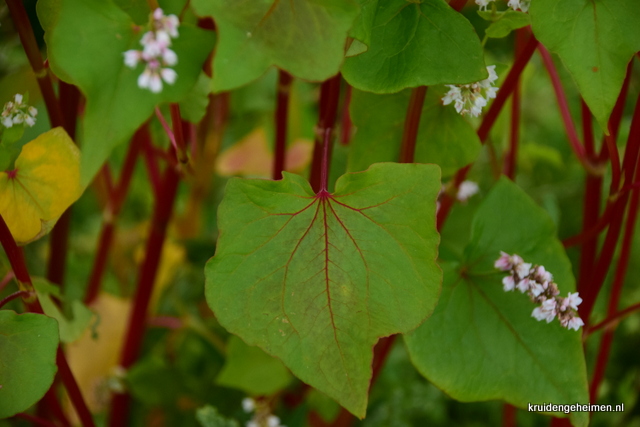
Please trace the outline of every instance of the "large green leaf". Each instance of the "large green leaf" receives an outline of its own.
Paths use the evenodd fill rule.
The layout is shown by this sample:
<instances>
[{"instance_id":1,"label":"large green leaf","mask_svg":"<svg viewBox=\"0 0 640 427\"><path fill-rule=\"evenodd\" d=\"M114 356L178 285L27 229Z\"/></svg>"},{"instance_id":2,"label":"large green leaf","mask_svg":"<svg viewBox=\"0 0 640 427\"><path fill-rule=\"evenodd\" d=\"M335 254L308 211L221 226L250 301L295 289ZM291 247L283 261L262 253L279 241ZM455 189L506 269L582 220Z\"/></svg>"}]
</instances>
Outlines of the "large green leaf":
<instances>
[{"instance_id":1,"label":"large green leaf","mask_svg":"<svg viewBox=\"0 0 640 427\"><path fill-rule=\"evenodd\" d=\"M365 172L347 174L338 179L335 193L314 194L308 182L299 176L287 173L282 181L231 179L218 212L220 235L215 256L206 265L206 298L221 324L251 345L258 345L268 353L280 358L294 374L304 381L335 399L348 410L360 417L365 415L372 360L372 348L380 337L412 330L428 317L436 303L440 288L441 272L435 263L439 236L435 228L435 200L440 189L439 168L432 164L375 164Z\"/></svg>"},{"instance_id":2,"label":"large green leaf","mask_svg":"<svg viewBox=\"0 0 640 427\"><path fill-rule=\"evenodd\" d=\"M446 83L469 83L481 80L487 77L481 44L471 24L461 15L449 7L444 0L409 1L405 0L378 0L370 36L370 46L366 52L346 59L342 69L345 79L353 86L359 89L379 93L390 93L397 92L405 88Z\"/></svg>"},{"instance_id":3,"label":"large green leaf","mask_svg":"<svg viewBox=\"0 0 640 427\"><path fill-rule=\"evenodd\" d=\"M199 15L214 17L220 37L213 63L213 91L224 91L242 86L258 78L273 64L300 78L317 81L325 80L338 72L343 59L347 35L358 12L358 3L352 0L270 0L257 2L252 0L194 0L193 5Z\"/></svg>"},{"instance_id":4,"label":"large green leaf","mask_svg":"<svg viewBox=\"0 0 640 427\"><path fill-rule=\"evenodd\" d=\"M640 8L637 0L536 0L531 3L530 12L533 30L537 38L550 50L558 54L574 78L585 101L603 129L607 129L607 122L621 88L626 72L626 68L631 58L640 48L640 32L637 27L640 20Z\"/></svg>"},{"instance_id":5,"label":"large green leaf","mask_svg":"<svg viewBox=\"0 0 640 427\"><path fill-rule=\"evenodd\" d=\"M348 164L348 171L360 171L366 169L373 163L398 160L406 115L410 97L410 90L394 94L381 95L354 90L350 108L352 119L357 131L352 140ZM453 175L458 169L474 161L481 148L480 140L471 125L450 106L443 106L441 100L444 92L439 88L429 88L421 117L415 152L415 161L422 163L436 163L441 167L443 178Z\"/></svg>"},{"instance_id":6,"label":"large green leaf","mask_svg":"<svg viewBox=\"0 0 640 427\"><path fill-rule=\"evenodd\" d=\"M44 28L51 67L58 77L79 87L87 99L83 128L83 153L81 165L81 180L86 186L106 160L115 146L128 140L139 126L151 115L156 105L165 102L178 102L188 94L198 79L202 66L214 43L214 33L185 25L179 26L179 37L173 40L172 48L178 56L178 63L174 68L179 77L173 85L166 84L158 95L137 86L137 79L145 67L140 63L135 70L125 66L123 53L130 49L141 49L139 41L143 33L132 21L130 16L109 0L43 0L38 2L38 14Z\"/></svg>"},{"instance_id":7,"label":"large green leaf","mask_svg":"<svg viewBox=\"0 0 640 427\"><path fill-rule=\"evenodd\" d=\"M216 379L216 383L223 386L240 389L253 396L271 395L287 387L293 378L281 361L268 355L260 348L249 346L236 336L231 336L228 341L227 346L226 362L222 370Z\"/></svg>"},{"instance_id":8,"label":"large green leaf","mask_svg":"<svg viewBox=\"0 0 640 427\"><path fill-rule=\"evenodd\" d=\"M555 237L555 227L547 214L513 183L503 177L495 186L477 211L472 224L472 237L461 262L444 263L445 278L440 302L430 319L405 338L413 363L422 374L452 397L464 401L502 399L516 406L526 408L528 403L588 403L588 395L585 363L580 332L566 330L556 321L549 323L536 321L531 315L535 305L521 292L504 292L501 281L505 274L494 269L493 264L502 251L519 254L526 262L542 265L551 272L563 295L576 289L570 263L559 240ZM587 426L589 413L575 412L570 416L574 425Z\"/></svg>"},{"instance_id":9,"label":"large green leaf","mask_svg":"<svg viewBox=\"0 0 640 427\"><path fill-rule=\"evenodd\" d=\"M31 313L19 315L12 311L6 310L0 310L0 418L7 418L27 409L41 399L52 384L57 369L56 362L56 352L58 345L58 329L57 322L53 319L43 315Z\"/></svg>"}]
</instances>

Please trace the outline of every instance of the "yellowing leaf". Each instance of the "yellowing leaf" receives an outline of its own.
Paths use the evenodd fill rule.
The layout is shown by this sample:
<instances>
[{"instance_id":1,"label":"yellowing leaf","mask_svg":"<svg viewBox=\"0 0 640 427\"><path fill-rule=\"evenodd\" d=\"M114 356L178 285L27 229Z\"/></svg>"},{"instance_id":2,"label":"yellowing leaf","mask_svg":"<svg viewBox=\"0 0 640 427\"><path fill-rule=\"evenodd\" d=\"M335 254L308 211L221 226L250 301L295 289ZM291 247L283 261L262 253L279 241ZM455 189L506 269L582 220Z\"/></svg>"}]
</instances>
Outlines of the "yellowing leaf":
<instances>
[{"instance_id":1,"label":"yellowing leaf","mask_svg":"<svg viewBox=\"0 0 640 427\"><path fill-rule=\"evenodd\" d=\"M268 147L266 131L262 128L257 128L232 147L226 150L219 156L216 169L220 176L232 176L236 175L258 177L270 177L273 164L273 154ZM298 173L303 171L310 161L313 148L313 142L303 139L298 139L288 146L285 162L287 171Z\"/></svg>"},{"instance_id":2,"label":"yellowing leaf","mask_svg":"<svg viewBox=\"0 0 640 427\"><path fill-rule=\"evenodd\" d=\"M17 242L23 244L35 240L48 232L56 221L69 206L78 199L82 192L79 179L79 168L80 154L72 140L62 128L58 127L43 134L23 147L20 155L16 161L14 170L0 172L0 212Z\"/></svg>"}]
</instances>

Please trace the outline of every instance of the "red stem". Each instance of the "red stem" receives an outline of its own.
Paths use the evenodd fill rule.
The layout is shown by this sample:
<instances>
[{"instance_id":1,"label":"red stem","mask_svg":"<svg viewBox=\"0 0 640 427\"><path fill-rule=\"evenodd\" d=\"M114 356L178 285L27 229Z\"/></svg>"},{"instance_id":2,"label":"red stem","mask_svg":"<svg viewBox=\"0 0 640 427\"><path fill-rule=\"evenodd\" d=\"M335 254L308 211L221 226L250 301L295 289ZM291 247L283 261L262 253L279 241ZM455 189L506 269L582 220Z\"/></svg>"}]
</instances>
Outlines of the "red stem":
<instances>
[{"instance_id":1,"label":"red stem","mask_svg":"<svg viewBox=\"0 0 640 427\"><path fill-rule=\"evenodd\" d=\"M19 290L9 295L1 300L0 301L0 308L1 308L8 303L13 300L21 297L25 297L31 296L32 292L24 290Z\"/></svg>"},{"instance_id":2,"label":"red stem","mask_svg":"<svg viewBox=\"0 0 640 427\"><path fill-rule=\"evenodd\" d=\"M51 422L41 418L24 413L19 413L15 415L15 418L20 418L29 421L34 425L44 427L58 427L57 425Z\"/></svg>"},{"instance_id":3,"label":"red stem","mask_svg":"<svg viewBox=\"0 0 640 427\"><path fill-rule=\"evenodd\" d=\"M520 76L526 65L531 58L538 44L538 42L532 34L518 57L517 57L502 86L498 92L496 98L492 103L477 132L478 136L483 144L486 140L490 131L506 101L515 88ZM445 193L442 198L440 208L437 215L437 220L438 230L441 230L452 207L455 202L455 197ZM470 169L471 165L467 165L459 170L453 178L452 194L455 194L460 185L465 179Z\"/></svg>"},{"instance_id":4,"label":"red stem","mask_svg":"<svg viewBox=\"0 0 640 427\"><path fill-rule=\"evenodd\" d=\"M120 360L120 365L126 370L133 365L137 359L141 348L146 322L146 317L155 279L157 274L168 225L173 211L174 203L180 179L177 169L168 164L166 169L160 192L157 198L152 221L150 234L146 246L146 255L140 270L133 308L130 317L124 345ZM129 394L116 394L113 398L109 426L116 427L126 425L129 413L130 399ZM183 132L182 127L183 123L175 121L173 130L177 141L182 138Z\"/></svg>"},{"instance_id":5,"label":"red stem","mask_svg":"<svg viewBox=\"0 0 640 427\"><path fill-rule=\"evenodd\" d=\"M352 122L350 114L350 104L352 96L352 88L349 84L345 82L346 90L342 106L341 129L341 133L340 144L344 146L348 145L350 141L352 136L353 128Z\"/></svg>"},{"instance_id":6,"label":"red stem","mask_svg":"<svg viewBox=\"0 0 640 427\"><path fill-rule=\"evenodd\" d=\"M583 303L580 307L579 313L585 324L587 324L596 299L605 279L614 255L622 226L622 222L629 197L629 192L622 192L614 203L611 221L600 255L597 261L590 281L584 290ZM625 182L633 182L633 180L640 150L640 96L638 96L631 125L631 127L623 161L623 166L622 170Z\"/></svg>"},{"instance_id":7,"label":"red stem","mask_svg":"<svg viewBox=\"0 0 640 427\"><path fill-rule=\"evenodd\" d=\"M517 419L517 408L511 404L505 403L503 406L502 423L502 427L515 427Z\"/></svg>"},{"instance_id":8,"label":"red stem","mask_svg":"<svg viewBox=\"0 0 640 427\"><path fill-rule=\"evenodd\" d=\"M578 137L575 127L568 105L564 90L558 74L550 54L543 45L539 44L538 49L541 55L550 77L558 103L566 133L571 147L579 161L589 173L599 175L599 173L587 157L585 148L581 143Z\"/></svg>"},{"instance_id":9,"label":"red stem","mask_svg":"<svg viewBox=\"0 0 640 427\"><path fill-rule=\"evenodd\" d=\"M160 197L161 185L161 179L158 165L156 157L155 150L150 139L144 143L142 148L143 150L145 165L149 176L149 180L156 199Z\"/></svg>"},{"instance_id":10,"label":"red stem","mask_svg":"<svg viewBox=\"0 0 640 427\"><path fill-rule=\"evenodd\" d=\"M272 175L272 180L279 180L283 177L282 173L285 169L286 150L287 140L288 116L289 102L291 86L293 78L288 72L280 69L277 90L277 102L275 116L275 145Z\"/></svg>"},{"instance_id":11,"label":"red stem","mask_svg":"<svg viewBox=\"0 0 640 427\"><path fill-rule=\"evenodd\" d=\"M339 99L341 78L339 74L322 83L320 93L320 115L316 131L316 136L312 161L310 177L310 183L315 193L320 192L323 166L324 142L327 128L333 131L336 121ZM330 167L331 151L332 146L329 146L326 167L327 176Z\"/></svg>"},{"instance_id":12,"label":"red stem","mask_svg":"<svg viewBox=\"0 0 640 427\"><path fill-rule=\"evenodd\" d=\"M8 7L25 52L36 77L45 103L49 118L52 127L64 126L64 120L54 90L51 77L47 68L44 67L42 57L34 35L32 27L22 1L20 0L5 0Z\"/></svg>"},{"instance_id":13,"label":"red stem","mask_svg":"<svg viewBox=\"0 0 640 427\"><path fill-rule=\"evenodd\" d=\"M66 359L61 347L58 347L56 359L59 374L71 401L83 426L95 426L92 416L85 402L81 392Z\"/></svg>"},{"instance_id":14,"label":"red stem","mask_svg":"<svg viewBox=\"0 0 640 427\"><path fill-rule=\"evenodd\" d=\"M584 145L586 154L589 160L593 161L595 157L595 143L593 131L592 115L587 105L583 99L581 99L581 106L582 126Z\"/></svg>"},{"instance_id":15,"label":"red stem","mask_svg":"<svg viewBox=\"0 0 640 427\"><path fill-rule=\"evenodd\" d=\"M88 285L84 301L87 304L91 304L99 294L103 276L106 269L109 253L112 244L115 228L114 224L122 208L132 177L141 147L150 139L148 124L144 123L134 135L129 147L121 173L120 179L117 187L110 192L110 196L104 214L104 221L99 239L98 248L90 276Z\"/></svg>"},{"instance_id":16,"label":"red stem","mask_svg":"<svg viewBox=\"0 0 640 427\"><path fill-rule=\"evenodd\" d=\"M413 163L415 151L416 142L419 129L420 121L427 90L427 86L421 86L413 89L411 95L408 107L404 124L404 130L402 140L400 156L400 163Z\"/></svg>"},{"instance_id":17,"label":"red stem","mask_svg":"<svg viewBox=\"0 0 640 427\"><path fill-rule=\"evenodd\" d=\"M515 85L511 99L510 143L509 148L505 155L505 159L503 167L503 174L514 181L516 168L519 141L521 108L520 83L520 79L518 78ZM524 47L524 37L527 30L521 29L516 31L515 37L514 56L517 57Z\"/></svg>"},{"instance_id":18,"label":"red stem","mask_svg":"<svg viewBox=\"0 0 640 427\"><path fill-rule=\"evenodd\" d=\"M181 164L188 164L188 153L189 149L184 136L184 132L183 127L181 124L182 120L180 112L180 108L178 103L171 103L170 106L171 117L174 131L173 134L175 137L175 144L174 148L176 152L176 157ZM171 135L170 130L167 135Z\"/></svg>"},{"instance_id":19,"label":"red stem","mask_svg":"<svg viewBox=\"0 0 640 427\"><path fill-rule=\"evenodd\" d=\"M615 313L611 315L604 320L597 324L586 329L584 334L586 338L593 333L601 329L610 327L624 318L636 311L640 311L640 302L630 306L625 309Z\"/></svg>"},{"instance_id":20,"label":"red stem","mask_svg":"<svg viewBox=\"0 0 640 427\"><path fill-rule=\"evenodd\" d=\"M12 270L9 270L4 277L0 282L0 292L2 292L7 285L13 280L15 276Z\"/></svg>"},{"instance_id":21,"label":"red stem","mask_svg":"<svg viewBox=\"0 0 640 427\"><path fill-rule=\"evenodd\" d=\"M634 189L631 198L620 254L613 281L611 293L606 317L610 318L616 314L620 300L621 293L629 262L640 201L640 189ZM596 403L598 389L604 377L614 331L613 329L607 329L604 333L600 346L590 390L590 402ZM640 179L640 168L637 168L635 173L636 179Z\"/></svg>"}]
</instances>

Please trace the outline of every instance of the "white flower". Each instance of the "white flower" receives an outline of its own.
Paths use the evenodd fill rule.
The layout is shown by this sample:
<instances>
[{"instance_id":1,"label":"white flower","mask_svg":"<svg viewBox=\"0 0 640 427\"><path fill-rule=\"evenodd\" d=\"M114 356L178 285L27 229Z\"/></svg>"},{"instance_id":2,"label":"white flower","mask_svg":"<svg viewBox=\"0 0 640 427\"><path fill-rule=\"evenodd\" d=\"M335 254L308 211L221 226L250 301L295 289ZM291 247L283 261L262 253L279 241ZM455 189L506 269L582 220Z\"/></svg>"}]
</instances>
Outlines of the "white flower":
<instances>
[{"instance_id":1,"label":"white flower","mask_svg":"<svg viewBox=\"0 0 640 427\"><path fill-rule=\"evenodd\" d=\"M154 93L162 92L163 81L170 85L174 84L178 76L174 69L168 68L177 64L178 60L177 54L170 49L171 39L178 36L179 19L174 15L165 16L162 9L158 8L151 14L152 24L152 30L145 32L140 41L143 50L129 50L124 53L124 63L131 68L135 68L140 61L146 64L144 69L137 82L140 88L147 89Z\"/></svg>"},{"instance_id":2,"label":"white flower","mask_svg":"<svg viewBox=\"0 0 640 427\"><path fill-rule=\"evenodd\" d=\"M464 180L460 185L456 197L459 201L464 202L468 200L472 196L479 192L479 187L477 183L469 180Z\"/></svg>"},{"instance_id":3,"label":"white flower","mask_svg":"<svg viewBox=\"0 0 640 427\"><path fill-rule=\"evenodd\" d=\"M568 327L566 328L571 329L573 329L577 331L581 326L584 326L584 323L580 317L575 316L568 320L567 324L562 326Z\"/></svg>"},{"instance_id":4,"label":"white flower","mask_svg":"<svg viewBox=\"0 0 640 427\"><path fill-rule=\"evenodd\" d=\"M567 306L572 308L574 310L578 310L578 305L580 305L582 301L583 301L578 292L574 293L568 293L568 294L567 298L565 298L562 305L565 307Z\"/></svg>"},{"instance_id":5,"label":"white flower","mask_svg":"<svg viewBox=\"0 0 640 427\"><path fill-rule=\"evenodd\" d=\"M538 297L544 292L546 287L544 285L537 282L533 282L533 285L530 285L530 291L534 297ZM532 280L528 282L531 284Z\"/></svg>"},{"instance_id":6,"label":"white flower","mask_svg":"<svg viewBox=\"0 0 640 427\"><path fill-rule=\"evenodd\" d=\"M267 426L270 427L280 427L280 418L274 415L269 415L267 419Z\"/></svg>"},{"instance_id":7,"label":"white flower","mask_svg":"<svg viewBox=\"0 0 640 427\"><path fill-rule=\"evenodd\" d=\"M529 276L532 264L530 263L520 263L520 264L516 266L516 272L518 276L520 279L524 279L528 276Z\"/></svg>"},{"instance_id":8,"label":"white flower","mask_svg":"<svg viewBox=\"0 0 640 427\"><path fill-rule=\"evenodd\" d=\"M242 406L244 411L248 413L252 412L255 410L256 406L255 401L251 398L244 398L242 401Z\"/></svg>"},{"instance_id":9,"label":"white flower","mask_svg":"<svg viewBox=\"0 0 640 427\"><path fill-rule=\"evenodd\" d=\"M475 83L464 85L447 85L449 90L442 99L444 105L448 105L453 102L456 110L459 114L464 115L469 114L474 117L479 116L486 105L488 100L496 97L496 92L498 88L493 86L494 82L498 77L495 71L495 65L487 66L488 78ZM494 0L476 0L481 6L486 8L487 3Z\"/></svg>"},{"instance_id":10,"label":"white flower","mask_svg":"<svg viewBox=\"0 0 640 427\"><path fill-rule=\"evenodd\" d=\"M553 278L552 274L547 271L546 270L544 266L538 266L534 269L533 273L535 278L540 282L549 282L553 280Z\"/></svg>"},{"instance_id":11,"label":"white flower","mask_svg":"<svg viewBox=\"0 0 640 427\"><path fill-rule=\"evenodd\" d=\"M480 10L486 10L489 3L495 0L475 0L476 4L480 6Z\"/></svg>"},{"instance_id":12,"label":"white flower","mask_svg":"<svg viewBox=\"0 0 640 427\"><path fill-rule=\"evenodd\" d=\"M512 8L514 10L520 10L523 12L527 12L529 8L530 4L530 0L509 0L508 3L508 7Z\"/></svg>"},{"instance_id":13,"label":"white flower","mask_svg":"<svg viewBox=\"0 0 640 427\"><path fill-rule=\"evenodd\" d=\"M529 291L530 287L530 280L525 278L526 279L519 280L517 284L516 283L516 288L522 293Z\"/></svg>"},{"instance_id":14,"label":"white flower","mask_svg":"<svg viewBox=\"0 0 640 427\"><path fill-rule=\"evenodd\" d=\"M507 271L511 269L513 264L512 257L508 254L506 252L500 251L501 256L495 261L494 266L494 267L503 271Z\"/></svg>"},{"instance_id":15,"label":"white flower","mask_svg":"<svg viewBox=\"0 0 640 427\"><path fill-rule=\"evenodd\" d=\"M545 319L548 324L555 318L556 314L556 306L557 304L555 299L550 299L544 301L541 306L533 310L532 315L535 318L540 321Z\"/></svg>"},{"instance_id":16,"label":"white flower","mask_svg":"<svg viewBox=\"0 0 640 427\"><path fill-rule=\"evenodd\" d=\"M23 94L14 94L14 100L6 103L0 115L0 121L5 128L10 128L14 125L24 124L30 127L34 125L36 121L37 109L24 103L23 102Z\"/></svg>"},{"instance_id":17,"label":"white flower","mask_svg":"<svg viewBox=\"0 0 640 427\"><path fill-rule=\"evenodd\" d=\"M509 276L504 277L502 281L504 291L512 291L515 287L515 282L513 276L509 275Z\"/></svg>"}]
</instances>

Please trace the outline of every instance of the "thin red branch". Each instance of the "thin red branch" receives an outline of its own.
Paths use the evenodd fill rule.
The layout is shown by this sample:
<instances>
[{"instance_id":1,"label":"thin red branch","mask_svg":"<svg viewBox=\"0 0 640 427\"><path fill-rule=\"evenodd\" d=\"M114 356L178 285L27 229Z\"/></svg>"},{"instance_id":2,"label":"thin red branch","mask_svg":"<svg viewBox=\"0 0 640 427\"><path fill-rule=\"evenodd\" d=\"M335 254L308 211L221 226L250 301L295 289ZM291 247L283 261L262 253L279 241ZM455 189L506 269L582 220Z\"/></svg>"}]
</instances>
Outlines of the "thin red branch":
<instances>
[{"instance_id":1,"label":"thin red branch","mask_svg":"<svg viewBox=\"0 0 640 427\"><path fill-rule=\"evenodd\" d=\"M558 103L563 122L571 148L579 161L589 173L598 175L599 173L587 157L585 148L580 141L570 112L564 90L561 81L550 54L544 46L539 43L538 48L550 77Z\"/></svg>"},{"instance_id":2,"label":"thin red branch","mask_svg":"<svg viewBox=\"0 0 640 427\"><path fill-rule=\"evenodd\" d=\"M41 418L31 415L24 413L19 413L15 415L15 418L18 418L23 419L32 423L32 425L44 427L58 427L57 425L51 422Z\"/></svg>"},{"instance_id":3,"label":"thin red branch","mask_svg":"<svg viewBox=\"0 0 640 427\"><path fill-rule=\"evenodd\" d=\"M171 116L175 139L175 143L174 148L176 153L176 157L180 163L184 165L188 163L188 144L186 143L185 132L181 123L182 121L179 104L177 103L171 103L170 108Z\"/></svg>"},{"instance_id":4,"label":"thin red branch","mask_svg":"<svg viewBox=\"0 0 640 427\"><path fill-rule=\"evenodd\" d=\"M401 146L400 157L400 163L413 163L414 161L415 147L425 98L427 91L427 86L421 86L413 89L411 95L404 124L404 129Z\"/></svg>"},{"instance_id":5,"label":"thin red branch","mask_svg":"<svg viewBox=\"0 0 640 427\"><path fill-rule=\"evenodd\" d=\"M345 81L346 90L342 106L341 125L341 131L340 144L345 146L350 143L353 131L353 126L350 113L350 104L352 96L352 87Z\"/></svg>"},{"instance_id":6,"label":"thin red branch","mask_svg":"<svg viewBox=\"0 0 640 427\"><path fill-rule=\"evenodd\" d=\"M607 328L611 328L626 317L637 311L640 311L640 303L637 303L630 306L625 309L615 313L611 315L604 320L586 329L584 334L585 338L601 329Z\"/></svg>"},{"instance_id":7,"label":"thin red branch","mask_svg":"<svg viewBox=\"0 0 640 427\"><path fill-rule=\"evenodd\" d=\"M5 305L11 301L22 297L26 298L33 295L33 292L28 291L24 290L19 290L9 295L1 300L0 301L0 308L1 308Z\"/></svg>"},{"instance_id":8,"label":"thin red branch","mask_svg":"<svg viewBox=\"0 0 640 427\"><path fill-rule=\"evenodd\" d=\"M272 173L272 180L278 180L282 179L282 173L286 167L285 161L286 157L288 119L289 101L292 81L293 77L286 71L280 69L277 87L277 102L275 116L275 146Z\"/></svg>"}]
</instances>

